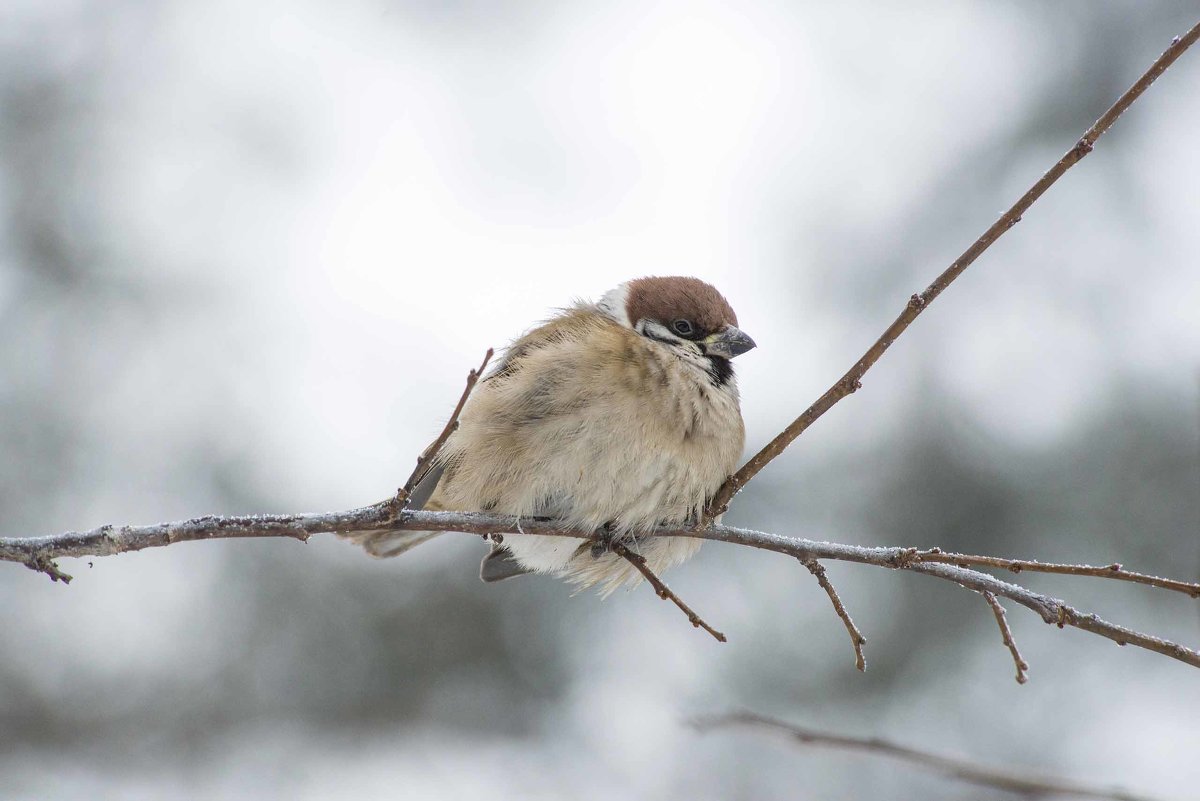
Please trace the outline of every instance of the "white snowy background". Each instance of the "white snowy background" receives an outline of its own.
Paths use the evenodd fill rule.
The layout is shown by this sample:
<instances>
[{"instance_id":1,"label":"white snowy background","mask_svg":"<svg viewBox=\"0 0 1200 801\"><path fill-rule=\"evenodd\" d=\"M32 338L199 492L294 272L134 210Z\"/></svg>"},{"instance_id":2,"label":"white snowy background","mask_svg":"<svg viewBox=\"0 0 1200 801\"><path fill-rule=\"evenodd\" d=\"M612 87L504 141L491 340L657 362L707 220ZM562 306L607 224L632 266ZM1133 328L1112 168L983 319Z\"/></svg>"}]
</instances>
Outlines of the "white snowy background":
<instances>
[{"instance_id":1,"label":"white snowy background","mask_svg":"<svg viewBox=\"0 0 1200 801\"><path fill-rule=\"evenodd\" d=\"M344 509L387 496L445 420L469 366L560 306L644 274L694 274L722 288L761 347L737 361L750 448L758 448L843 372L903 306L1055 160L1197 14L1193 3L1159 1L741 3L229 2L5 0L0 26L0 535L22 535L201 514ZM755 734L692 732L688 718L741 706L811 725L1168 797L1187 798L1200 781L1200 672L1162 657L1049 626L1019 607L1008 615L1033 670L1022 688L981 599L920 577L834 564L829 570L867 637L868 673L857 675L843 629L808 573L782 557L712 544L668 581L731 640L718 646L643 588L602 602L544 578L481 586L478 539L447 536L398 561L376 562L333 538L188 544L115 558L65 561L69 588L15 565L0 566L0 796L6 799L761 798L1007 798L866 757L799 750ZM932 545L1011 556L1108 563L1195 579L1200 569L1200 147L1200 52L1187 54L1047 196L926 313L863 383L740 496L729 521L786 534L873 544ZM1024 575L1022 580L1105 616L1195 645L1200 642L1197 602L1140 587Z\"/></svg>"}]
</instances>

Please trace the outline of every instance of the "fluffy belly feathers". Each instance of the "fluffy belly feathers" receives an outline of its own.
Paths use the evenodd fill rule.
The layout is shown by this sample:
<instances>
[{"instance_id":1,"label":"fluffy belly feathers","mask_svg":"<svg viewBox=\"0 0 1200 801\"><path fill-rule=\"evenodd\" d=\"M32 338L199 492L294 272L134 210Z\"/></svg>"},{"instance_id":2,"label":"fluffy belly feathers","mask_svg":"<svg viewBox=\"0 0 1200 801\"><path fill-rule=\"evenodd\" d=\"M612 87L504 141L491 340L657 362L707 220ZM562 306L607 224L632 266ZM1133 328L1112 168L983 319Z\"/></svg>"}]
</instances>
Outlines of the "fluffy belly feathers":
<instances>
[{"instance_id":1,"label":"fluffy belly feathers","mask_svg":"<svg viewBox=\"0 0 1200 801\"><path fill-rule=\"evenodd\" d=\"M734 387L713 388L703 372L672 357L652 359L654 393L627 392L619 378L610 382L613 392L595 393L591 400L538 416L535 425L521 424L495 412L493 406L512 406L503 385L488 387L474 398L443 454L448 468L437 495L441 508L472 509L521 516L555 517L581 530L595 530L607 525L614 535L633 542L656 574L685 560L696 553L701 541L681 538L654 538L638 542L637 535L663 523L686 523L697 519L706 502L736 466L745 439ZM595 555L575 539L517 534L505 536L505 545L519 562L536 572L557 574L586 587L604 583L606 593L627 582L636 583L642 577L627 561L613 554ZM554 365L545 365L546 374L554 375Z\"/></svg>"}]
</instances>

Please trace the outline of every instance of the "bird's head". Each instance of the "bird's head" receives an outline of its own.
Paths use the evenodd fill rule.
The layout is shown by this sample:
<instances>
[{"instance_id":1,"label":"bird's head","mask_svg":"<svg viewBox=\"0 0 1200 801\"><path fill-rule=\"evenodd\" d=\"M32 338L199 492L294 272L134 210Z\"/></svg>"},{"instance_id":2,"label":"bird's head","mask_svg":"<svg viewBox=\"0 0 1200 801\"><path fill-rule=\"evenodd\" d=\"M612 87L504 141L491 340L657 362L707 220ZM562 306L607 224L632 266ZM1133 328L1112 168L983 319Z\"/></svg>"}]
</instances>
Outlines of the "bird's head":
<instances>
[{"instance_id":1,"label":"bird's head","mask_svg":"<svg viewBox=\"0 0 1200 801\"><path fill-rule=\"evenodd\" d=\"M729 360L755 347L755 342L737 327L737 317L727 300L711 285L693 277L642 277L625 283L606 293L599 304L601 310L620 323L648 338L692 358L699 357L707 359L719 372L727 372Z\"/></svg>"}]
</instances>

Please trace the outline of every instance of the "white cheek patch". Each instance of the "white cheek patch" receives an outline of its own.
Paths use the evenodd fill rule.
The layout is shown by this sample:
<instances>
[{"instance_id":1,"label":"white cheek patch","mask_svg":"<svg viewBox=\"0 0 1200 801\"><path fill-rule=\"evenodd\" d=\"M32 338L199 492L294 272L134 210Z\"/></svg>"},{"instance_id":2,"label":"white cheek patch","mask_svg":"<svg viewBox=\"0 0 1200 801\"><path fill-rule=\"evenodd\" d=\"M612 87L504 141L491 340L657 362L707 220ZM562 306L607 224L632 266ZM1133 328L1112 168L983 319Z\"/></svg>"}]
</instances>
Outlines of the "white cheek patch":
<instances>
[{"instance_id":1,"label":"white cheek patch","mask_svg":"<svg viewBox=\"0 0 1200 801\"><path fill-rule=\"evenodd\" d=\"M683 344L684 340L682 340L661 324L652 320L640 320L635 329L640 333L664 344L677 345Z\"/></svg>"},{"instance_id":2,"label":"white cheek patch","mask_svg":"<svg viewBox=\"0 0 1200 801\"><path fill-rule=\"evenodd\" d=\"M640 320L635 328L638 333L663 345L673 348L680 356L700 364L704 363L704 355L700 346L694 342L679 337L662 324L652 320Z\"/></svg>"},{"instance_id":3,"label":"white cheek patch","mask_svg":"<svg viewBox=\"0 0 1200 801\"><path fill-rule=\"evenodd\" d=\"M602 312L627 328L633 327L627 313L628 283L624 283L604 294L597 305Z\"/></svg>"}]
</instances>

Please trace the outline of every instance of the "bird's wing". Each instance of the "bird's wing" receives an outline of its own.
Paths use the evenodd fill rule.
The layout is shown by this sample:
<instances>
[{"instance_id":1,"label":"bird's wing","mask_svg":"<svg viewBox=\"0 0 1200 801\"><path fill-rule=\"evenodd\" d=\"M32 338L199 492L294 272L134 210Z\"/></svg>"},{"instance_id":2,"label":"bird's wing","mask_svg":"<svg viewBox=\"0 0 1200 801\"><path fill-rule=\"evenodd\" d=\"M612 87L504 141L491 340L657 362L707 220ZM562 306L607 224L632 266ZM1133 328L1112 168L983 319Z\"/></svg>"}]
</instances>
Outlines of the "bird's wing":
<instances>
[{"instance_id":1,"label":"bird's wing","mask_svg":"<svg viewBox=\"0 0 1200 801\"><path fill-rule=\"evenodd\" d=\"M351 532L339 535L363 547L370 555L380 558L388 558L398 556L417 546L434 538L442 532L422 531L400 531L383 529ZM441 507L434 495L445 469L443 464L434 464L425 473L410 494L406 508L412 510L431 509L435 510Z\"/></svg>"}]
</instances>

